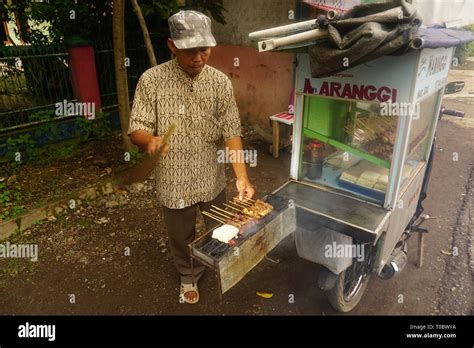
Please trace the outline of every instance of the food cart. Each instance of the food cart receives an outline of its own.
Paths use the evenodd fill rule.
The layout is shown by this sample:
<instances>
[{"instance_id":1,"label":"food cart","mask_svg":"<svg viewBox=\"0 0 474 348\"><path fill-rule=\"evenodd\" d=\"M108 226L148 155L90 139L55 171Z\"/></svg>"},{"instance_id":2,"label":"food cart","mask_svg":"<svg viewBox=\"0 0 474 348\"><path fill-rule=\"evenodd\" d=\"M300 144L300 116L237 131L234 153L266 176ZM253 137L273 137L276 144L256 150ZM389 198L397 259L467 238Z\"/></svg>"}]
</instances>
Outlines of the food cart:
<instances>
[{"instance_id":1,"label":"food cart","mask_svg":"<svg viewBox=\"0 0 474 348\"><path fill-rule=\"evenodd\" d=\"M221 293L226 292L240 280L284 238L294 232L297 251L300 257L322 265L318 281L319 287L325 291L332 306L338 311L348 312L358 304L363 294L370 276L374 273L383 279L389 279L401 272L407 262L407 239L415 232L419 232L418 264L421 268L424 229L419 226L426 218L421 203L425 197L431 164L430 160L438 117L454 52L454 44L449 47L427 48L418 47L402 55L385 55L326 77L313 78L309 54L302 48L295 55L295 98L290 180L263 199L275 206L274 211L256 224L237 240L230 244L215 242L209 232L190 245L192 258L197 259L218 273ZM259 50L275 49L277 44L289 45L287 38L259 42ZM304 21L305 30L313 30L312 38L305 33L294 34L300 40L312 43L312 39L324 37ZM281 27L286 32L292 32L287 27Z\"/></svg>"},{"instance_id":2,"label":"food cart","mask_svg":"<svg viewBox=\"0 0 474 348\"><path fill-rule=\"evenodd\" d=\"M296 99L290 181L274 192L278 196L291 199L297 208L296 242L300 256L327 266L332 272L321 272L319 285L328 291L330 302L338 311L350 311L359 301L372 271L386 280L399 273L407 261L406 241L413 230L412 226L419 217L417 211L447 78L454 49L450 48L415 50L401 56L385 56L330 77L312 79L308 54L297 54ZM337 257L337 250L328 250L328 246L335 248L352 243L351 256L343 252L341 257ZM321 254L322 250L332 251L333 260ZM336 278L334 271L339 272Z\"/></svg>"},{"instance_id":3,"label":"food cart","mask_svg":"<svg viewBox=\"0 0 474 348\"><path fill-rule=\"evenodd\" d=\"M359 302L371 272L387 279L401 271L407 259L406 240L412 231L410 227L414 222L432 145L442 99L454 49L449 48L414 50L402 56L386 56L326 78L311 78L309 56L305 53L297 53L296 93L290 180L266 198L276 207L274 212L232 247L214 240L207 234L191 244L192 256L219 272L222 293L233 286L273 248L281 239L294 232L299 255L327 267L321 272L319 284L328 294L332 305L339 311L349 311ZM333 251L329 256L323 251Z\"/></svg>"}]
</instances>

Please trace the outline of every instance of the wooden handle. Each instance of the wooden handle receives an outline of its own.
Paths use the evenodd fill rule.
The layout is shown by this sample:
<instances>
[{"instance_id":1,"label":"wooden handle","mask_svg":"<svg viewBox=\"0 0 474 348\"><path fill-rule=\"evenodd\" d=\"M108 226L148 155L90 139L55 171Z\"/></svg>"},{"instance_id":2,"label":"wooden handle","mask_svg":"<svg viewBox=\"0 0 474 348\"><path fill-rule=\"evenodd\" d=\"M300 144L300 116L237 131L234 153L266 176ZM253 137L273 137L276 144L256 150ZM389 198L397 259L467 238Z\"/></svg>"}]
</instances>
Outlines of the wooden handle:
<instances>
[{"instance_id":1,"label":"wooden handle","mask_svg":"<svg viewBox=\"0 0 474 348\"><path fill-rule=\"evenodd\" d=\"M173 122L163 137L162 143L162 147L163 146L168 143L170 138L174 133L177 127L178 126L174 123Z\"/></svg>"}]
</instances>

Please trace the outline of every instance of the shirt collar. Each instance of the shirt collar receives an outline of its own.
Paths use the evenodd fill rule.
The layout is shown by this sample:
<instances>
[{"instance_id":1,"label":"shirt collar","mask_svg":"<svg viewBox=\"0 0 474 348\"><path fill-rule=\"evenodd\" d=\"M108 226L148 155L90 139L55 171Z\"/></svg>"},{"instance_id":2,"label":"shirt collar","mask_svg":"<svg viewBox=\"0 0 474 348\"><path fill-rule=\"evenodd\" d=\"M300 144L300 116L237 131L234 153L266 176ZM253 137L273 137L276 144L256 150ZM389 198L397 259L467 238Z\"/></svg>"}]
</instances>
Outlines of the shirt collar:
<instances>
[{"instance_id":1,"label":"shirt collar","mask_svg":"<svg viewBox=\"0 0 474 348\"><path fill-rule=\"evenodd\" d=\"M179 76L188 81L195 82L200 81L203 77L208 68L207 64L204 66L202 70L196 77L192 78L180 67L178 62L176 58L172 58L172 63Z\"/></svg>"}]
</instances>

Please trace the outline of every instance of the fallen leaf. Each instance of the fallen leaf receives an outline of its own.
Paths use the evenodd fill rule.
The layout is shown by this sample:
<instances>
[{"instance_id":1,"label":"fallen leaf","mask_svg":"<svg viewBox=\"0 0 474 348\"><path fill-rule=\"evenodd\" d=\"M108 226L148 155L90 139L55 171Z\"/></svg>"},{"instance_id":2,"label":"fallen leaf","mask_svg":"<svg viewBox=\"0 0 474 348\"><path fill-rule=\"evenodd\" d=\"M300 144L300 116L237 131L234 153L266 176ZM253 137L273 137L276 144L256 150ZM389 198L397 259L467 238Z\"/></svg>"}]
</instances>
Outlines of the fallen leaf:
<instances>
[{"instance_id":1,"label":"fallen leaf","mask_svg":"<svg viewBox=\"0 0 474 348\"><path fill-rule=\"evenodd\" d=\"M266 299L272 298L273 296L273 294L272 293L256 292L256 295Z\"/></svg>"}]
</instances>

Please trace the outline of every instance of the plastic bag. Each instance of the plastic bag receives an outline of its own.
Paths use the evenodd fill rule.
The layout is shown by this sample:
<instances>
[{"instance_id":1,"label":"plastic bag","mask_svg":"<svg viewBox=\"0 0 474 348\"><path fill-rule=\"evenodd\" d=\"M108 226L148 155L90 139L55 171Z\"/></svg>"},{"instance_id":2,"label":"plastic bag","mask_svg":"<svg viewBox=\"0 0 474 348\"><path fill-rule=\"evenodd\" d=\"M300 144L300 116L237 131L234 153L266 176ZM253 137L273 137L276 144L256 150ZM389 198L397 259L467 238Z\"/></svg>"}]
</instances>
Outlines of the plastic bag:
<instances>
[{"instance_id":1,"label":"plastic bag","mask_svg":"<svg viewBox=\"0 0 474 348\"><path fill-rule=\"evenodd\" d=\"M297 250L299 257L315 263L320 264L326 267L335 274L339 274L352 264L352 254L345 252L352 248L352 237L340 233L322 226L318 226L310 230L298 225L295 235L295 241Z\"/></svg>"}]
</instances>

